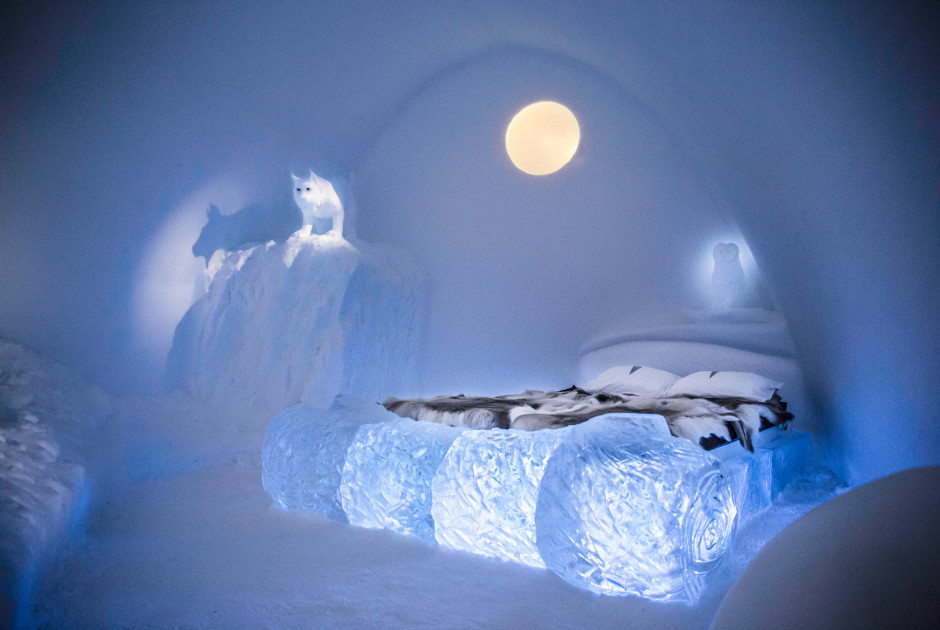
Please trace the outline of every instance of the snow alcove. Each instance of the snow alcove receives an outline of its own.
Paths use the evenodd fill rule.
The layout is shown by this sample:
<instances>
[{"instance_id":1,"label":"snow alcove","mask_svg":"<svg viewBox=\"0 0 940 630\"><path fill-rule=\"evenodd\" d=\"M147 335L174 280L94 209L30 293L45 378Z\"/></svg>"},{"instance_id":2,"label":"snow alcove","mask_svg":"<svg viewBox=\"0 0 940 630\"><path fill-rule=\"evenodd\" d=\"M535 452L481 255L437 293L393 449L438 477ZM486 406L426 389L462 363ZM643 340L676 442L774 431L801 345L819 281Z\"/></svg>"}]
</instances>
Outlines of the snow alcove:
<instances>
[{"instance_id":1,"label":"snow alcove","mask_svg":"<svg viewBox=\"0 0 940 630\"><path fill-rule=\"evenodd\" d=\"M940 439L933 394L940 383L938 153L937 8L925 3L780 3L333 2L6 3L0 17L0 628L178 627L476 628L821 626L916 626L936 617L938 506ZM515 119L527 106L558 103L562 127L527 144L558 159L518 168L517 131L544 128Z\"/></svg>"}]
</instances>

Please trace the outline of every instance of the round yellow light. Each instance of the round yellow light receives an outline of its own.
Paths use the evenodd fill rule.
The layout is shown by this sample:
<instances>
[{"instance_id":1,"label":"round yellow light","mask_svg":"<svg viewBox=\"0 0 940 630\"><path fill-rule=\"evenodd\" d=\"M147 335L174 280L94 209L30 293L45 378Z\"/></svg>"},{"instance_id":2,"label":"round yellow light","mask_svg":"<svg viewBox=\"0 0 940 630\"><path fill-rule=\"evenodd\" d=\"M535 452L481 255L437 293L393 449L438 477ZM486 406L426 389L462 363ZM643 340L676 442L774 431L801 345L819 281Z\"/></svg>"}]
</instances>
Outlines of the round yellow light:
<instances>
[{"instance_id":1,"label":"round yellow light","mask_svg":"<svg viewBox=\"0 0 940 630\"><path fill-rule=\"evenodd\" d=\"M517 168L531 175L545 175L556 172L568 163L574 155L578 147L580 139L580 128L577 120L570 110L557 102L543 101L531 104L519 111L509 123L506 133L506 148L510 158Z\"/></svg>"}]
</instances>

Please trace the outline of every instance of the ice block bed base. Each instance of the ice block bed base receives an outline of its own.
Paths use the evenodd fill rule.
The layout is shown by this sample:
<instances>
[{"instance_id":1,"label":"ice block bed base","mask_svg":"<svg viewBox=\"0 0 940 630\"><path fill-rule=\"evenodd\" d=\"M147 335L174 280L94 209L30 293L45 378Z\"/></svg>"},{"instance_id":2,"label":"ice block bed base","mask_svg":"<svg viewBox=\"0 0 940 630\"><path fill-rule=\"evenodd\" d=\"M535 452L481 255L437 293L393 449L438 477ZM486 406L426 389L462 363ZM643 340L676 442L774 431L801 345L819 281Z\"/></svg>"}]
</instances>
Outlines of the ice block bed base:
<instances>
[{"instance_id":1,"label":"ice block bed base","mask_svg":"<svg viewBox=\"0 0 940 630\"><path fill-rule=\"evenodd\" d=\"M579 425L543 431L475 430L400 418L380 406L340 395L329 410L303 406L289 408L271 421L263 447L263 484L279 509L319 512L332 519L370 528L383 528L461 550L550 569L574 585L597 593L696 602L706 578L727 558L737 524L765 510L782 487L804 473L813 455L810 435L789 431L749 453L707 452L690 441L672 436L662 415L609 413Z\"/></svg>"}]
</instances>

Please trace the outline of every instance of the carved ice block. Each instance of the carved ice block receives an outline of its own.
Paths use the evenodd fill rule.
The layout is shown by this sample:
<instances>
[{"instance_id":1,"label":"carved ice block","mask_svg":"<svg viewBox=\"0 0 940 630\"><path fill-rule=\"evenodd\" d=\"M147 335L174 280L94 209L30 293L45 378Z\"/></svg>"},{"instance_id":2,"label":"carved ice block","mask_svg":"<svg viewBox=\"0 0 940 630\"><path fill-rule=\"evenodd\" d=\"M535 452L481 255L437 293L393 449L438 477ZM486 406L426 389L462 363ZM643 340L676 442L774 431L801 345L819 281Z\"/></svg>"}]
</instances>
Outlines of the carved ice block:
<instances>
[{"instance_id":1,"label":"carved ice block","mask_svg":"<svg viewBox=\"0 0 940 630\"><path fill-rule=\"evenodd\" d=\"M571 583L597 593L617 595L632 594L652 599L696 601L701 593L704 576L716 568L727 554L733 533L736 514L731 485L718 460L688 440L638 429L635 425L601 417L570 428L569 434L556 448L544 471L535 516L537 547L546 566Z\"/></svg>"},{"instance_id":2,"label":"carved ice block","mask_svg":"<svg viewBox=\"0 0 940 630\"><path fill-rule=\"evenodd\" d=\"M453 442L465 429L407 419L401 419L383 423L365 425L359 428L346 454L339 494L342 506L351 524L371 528L385 528L403 534L412 535L429 542L435 541L435 525L431 515L432 480L441 462Z\"/></svg>"},{"instance_id":3,"label":"carved ice block","mask_svg":"<svg viewBox=\"0 0 940 630\"><path fill-rule=\"evenodd\" d=\"M535 512L539 486L545 467L557 445L563 440L569 428L528 432L516 430L469 430L459 436L444 459L432 483L433 499L432 514L436 524L435 537L439 543L452 548L544 568L535 543Z\"/></svg>"},{"instance_id":4,"label":"carved ice block","mask_svg":"<svg viewBox=\"0 0 940 630\"><path fill-rule=\"evenodd\" d=\"M370 403L340 395L328 410L304 405L290 407L274 418L269 426L262 449L262 483L279 509L317 512L339 522L347 522L338 494L347 450L362 425L398 420L397 416L375 403Z\"/></svg>"}]
</instances>

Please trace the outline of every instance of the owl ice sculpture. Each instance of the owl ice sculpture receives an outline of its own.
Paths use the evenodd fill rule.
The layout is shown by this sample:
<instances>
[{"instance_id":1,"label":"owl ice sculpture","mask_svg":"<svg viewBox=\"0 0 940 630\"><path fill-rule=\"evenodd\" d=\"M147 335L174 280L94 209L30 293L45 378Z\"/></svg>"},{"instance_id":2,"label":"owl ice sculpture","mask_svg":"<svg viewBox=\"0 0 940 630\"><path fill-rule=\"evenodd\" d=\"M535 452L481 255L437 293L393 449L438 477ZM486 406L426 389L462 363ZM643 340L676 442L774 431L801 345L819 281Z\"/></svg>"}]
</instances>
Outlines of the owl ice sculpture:
<instances>
[{"instance_id":1,"label":"owl ice sculpture","mask_svg":"<svg viewBox=\"0 0 940 630\"><path fill-rule=\"evenodd\" d=\"M744 271L739 258L739 247L734 243L718 243L713 249L714 266L712 278L712 285L711 306L716 309L726 309L744 307L747 296Z\"/></svg>"}]
</instances>

